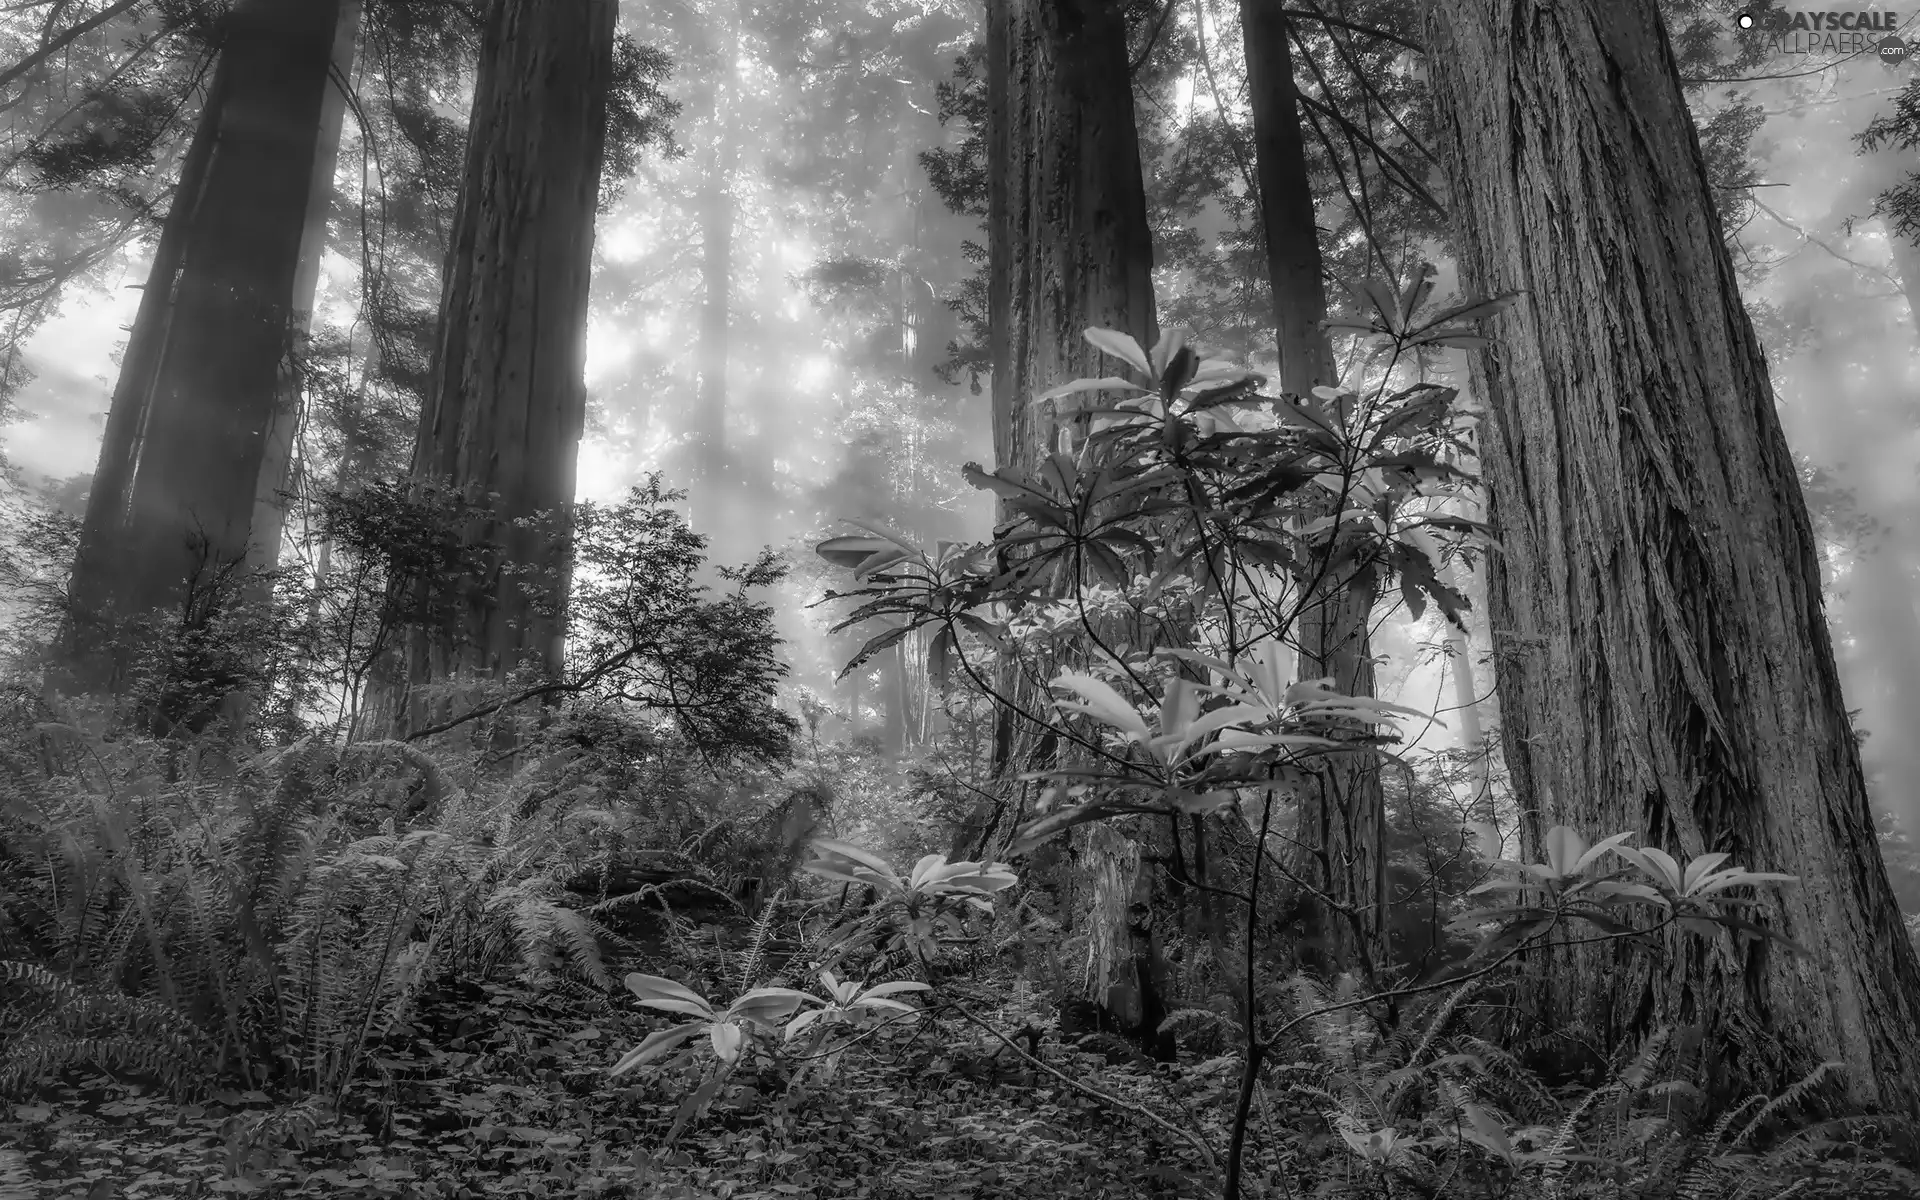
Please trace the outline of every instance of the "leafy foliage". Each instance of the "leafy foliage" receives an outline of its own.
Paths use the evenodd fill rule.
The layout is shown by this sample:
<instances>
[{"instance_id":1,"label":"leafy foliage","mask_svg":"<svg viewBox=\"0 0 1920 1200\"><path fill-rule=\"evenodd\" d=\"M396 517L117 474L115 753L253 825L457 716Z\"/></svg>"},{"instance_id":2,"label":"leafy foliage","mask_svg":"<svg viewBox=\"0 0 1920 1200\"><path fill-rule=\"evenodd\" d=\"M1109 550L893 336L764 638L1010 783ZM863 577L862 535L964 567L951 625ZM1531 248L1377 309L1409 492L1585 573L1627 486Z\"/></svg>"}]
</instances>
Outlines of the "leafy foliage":
<instances>
[{"instance_id":1,"label":"leafy foliage","mask_svg":"<svg viewBox=\"0 0 1920 1200\"><path fill-rule=\"evenodd\" d=\"M1291 980L1301 998L1293 1015L1271 1013L1258 953L1262 863L1289 799L1326 785L1314 762L1383 753L1413 710L1333 692L1330 680L1294 680L1292 634L1307 604L1361 575L1392 577L1415 616L1429 600L1457 624L1467 603L1443 578L1443 536L1462 554L1485 535L1478 523L1449 515L1434 502L1469 485L1452 390L1421 381L1397 387L1395 369L1424 348L1484 345L1471 324L1513 302L1512 295L1426 311L1432 283L1423 278L1400 290L1369 281L1355 288L1356 312L1325 324L1379 343L1382 363L1365 394L1320 386L1311 397L1260 397L1258 377L1197 353L1174 331L1148 352L1122 333L1090 329L1087 340L1130 372L1064 384L1034 399L1073 416L1072 439L1033 470L966 468L968 480L997 496L1004 517L990 544L923 546L875 522L816 547L822 557L850 570L858 586L843 625L880 623L848 669L928 628L929 675L944 683L955 671L1055 747L1027 776L1048 790L1008 847L1011 857L1033 856L1075 829L1154 817L1174 831L1168 867L1183 883L1238 902L1248 913L1239 961L1228 960L1229 931L1215 914L1207 938L1242 1046L1241 1081L1226 1160L1227 1196L1240 1195L1248 1125L1266 1059L1289 1033L1309 1025L1354 1057L1370 1036L1356 1021L1396 1023L1399 1003L1451 986L1457 997L1575 923L1605 938L1646 938L1676 922L1695 933L1776 936L1731 909L1761 903L1751 889L1790 877L1727 866L1728 854L1708 854L1682 867L1657 847L1628 847L1625 832L1589 846L1577 832L1558 827L1544 836L1542 862L1515 864L1500 857L1496 828L1474 824L1491 877L1468 894L1508 893L1509 903L1460 912L1451 927L1483 936L1460 970L1437 982L1397 985L1364 956L1339 964L1331 993L1305 974ZM1328 1117L1341 1138L1371 1169L1431 1181L1445 1176L1390 1120L1413 1063L1395 1074L1365 1073L1348 1083L1372 1103L1365 1120L1344 1108ZM1209 818L1255 832L1253 869L1238 886L1223 886L1200 851ZM1139 890L1122 906L1114 860L1094 893L1125 918L1095 916L1093 978L1111 977L1120 924L1135 941ZM1065 612L1047 655L1035 655L1004 616L1042 606ZM1193 589L1178 624L1154 603L1177 574ZM901 890L901 880L869 857L838 876ZM1384 936L1388 919L1377 900L1344 909L1343 919ZM1052 688L1049 713L1006 685L1011 671ZM1477 1109L1469 1140L1518 1161ZM1598 878L1582 874L1610 852L1634 869ZM1303 891L1310 889L1277 854L1273 865ZM1190 826L1194 858L1180 848L1182 824ZM972 656L999 650L999 665Z\"/></svg>"},{"instance_id":2,"label":"leafy foliage","mask_svg":"<svg viewBox=\"0 0 1920 1200\"><path fill-rule=\"evenodd\" d=\"M569 603L569 661L577 677L570 690L596 698L622 701L672 720L692 747L715 763L741 756L767 761L785 760L799 722L775 705L784 673L771 605L751 594L780 582L786 568L771 552L740 568L722 568L719 575L733 587L715 597L698 580L708 539L690 530L656 477L612 506L581 505L573 518L577 578Z\"/></svg>"}]
</instances>

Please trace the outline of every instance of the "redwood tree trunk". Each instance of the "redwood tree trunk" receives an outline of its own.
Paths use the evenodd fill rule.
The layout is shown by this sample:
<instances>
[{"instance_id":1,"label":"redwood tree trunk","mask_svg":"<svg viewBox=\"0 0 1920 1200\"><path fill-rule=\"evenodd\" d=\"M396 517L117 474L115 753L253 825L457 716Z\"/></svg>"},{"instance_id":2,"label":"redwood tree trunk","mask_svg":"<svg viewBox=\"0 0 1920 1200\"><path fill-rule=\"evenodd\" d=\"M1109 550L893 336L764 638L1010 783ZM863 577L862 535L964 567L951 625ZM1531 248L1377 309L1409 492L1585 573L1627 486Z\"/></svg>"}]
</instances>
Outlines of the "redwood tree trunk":
<instances>
[{"instance_id":1,"label":"redwood tree trunk","mask_svg":"<svg viewBox=\"0 0 1920 1200\"><path fill-rule=\"evenodd\" d=\"M1286 17L1278 0L1240 0L1256 158L1256 170L1283 392L1303 396L1319 385L1338 385L1331 352L1322 326L1328 307ZM1378 761L1355 754L1329 766L1303 798L1302 848L1320 860L1307 874L1324 894L1349 912L1319 911L1315 924L1334 965L1371 974L1383 956L1385 921L1384 801ZM1304 597L1294 633L1299 646L1298 672L1301 679L1333 678L1335 688L1348 695L1373 696L1376 684L1370 641L1370 622L1378 587L1377 572L1365 569L1328 577Z\"/></svg>"},{"instance_id":2,"label":"redwood tree trunk","mask_svg":"<svg viewBox=\"0 0 1920 1200\"><path fill-rule=\"evenodd\" d=\"M1920 1077L1910 1051L1920 1038L1920 974L1886 878L1822 609L1817 550L1761 353L1738 290L1671 52L1653 0L1564 0L1548 7L1486 0L1429 0L1425 25L1440 150L1450 169L1463 284L1471 295L1524 289L1527 299L1488 324L1498 349L1476 355L1475 387L1489 414L1480 450L1502 552L1492 557L1487 583L1508 762L1518 803L1596 837L1627 829L1683 858L1725 850L1743 867L1797 874L1799 884L1764 892L1760 919L1810 949L1805 958L1762 943L1676 934L1659 958L1616 943L1565 951L1567 970L1549 973L1538 1001L1555 1021L1583 1020L1609 1049L1665 1024L1705 1028L1714 1091L1775 1089L1820 1060L1842 1061L1852 1099L1906 1113L1920 1108Z\"/></svg>"},{"instance_id":3,"label":"redwood tree trunk","mask_svg":"<svg viewBox=\"0 0 1920 1200\"><path fill-rule=\"evenodd\" d=\"M1151 277L1152 249L1128 66L1124 5L1117 0L990 0L987 9L989 308L995 461L998 466L1028 471L1057 448L1061 424L1051 404L1040 406L1032 398L1059 383L1116 371L1083 337L1089 327L1125 331L1149 349L1157 333ZM994 762L1013 763L1012 743L1028 734L1014 720L997 725ZM1030 686L1002 665L997 686L1034 711Z\"/></svg>"},{"instance_id":4,"label":"redwood tree trunk","mask_svg":"<svg viewBox=\"0 0 1920 1200\"><path fill-rule=\"evenodd\" d=\"M502 679L519 667L550 678L561 670L565 600L571 572L563 536L574 495L577 448L584 422L584 348L592 248L617 8L615 0L586 0L563 6L540 0L493 0L488 12L469 130L469 147L445 273L428 400L422 413L414 459L415 477L448 483L492 512L463 531L470 545L482 547L489 566L465 584L461 619L454 628L417 631L410 647L410 683ZM416 697L410 714L414 729L445 714L446 704L429 711Z\"/></svg>"},{"instance_id":5,"label":"redwood tree trunk","mask_svg":"<svg viewBox=\"0 0 1920 1200\"><path fill-rule=\"evenodd\" d=\"M328 70L349 72L359 11L358 0L246 0L229 16L206 106L167 217L116 385L70 590L74 612L71 683L94 691L115 686L115 663L97 652L104 630L118 619L175 606L195 578L232 564L274 565L280 541L278 493L284 489L295 404L287 366L312 304L332 176L342 105Z\"/></svg>"},{"instance_id":6,"label":"redwood tree trunk","mask_svg":"<svg viewBox=\"0 0 1920 1200\"><path fill-rule=\"evenodd\" d=\"M989 304L996 465L1028 471L1057 448L1063 421L1032 397L1062 382L1116 371L1083 337L1090 326L1123 331L1150 349L1157 331L1151 276L1152 249L1131 87L1124 3L1119 0L989 0L987 9ZM1129 948L1113 978L1096 981L1096 993L1126 1018L1144 1022L1161 1008L1157 988L1164 969L1149 921L1133 920L1121 905L1107 934ZM1015 719L996 723L994 763L1007 779L1027 768L1032 738ZM1037 688L1003 663L996 685L1031 713L1045 706ZM975 823L983 829L996 824L984 811Z\"/></svg>"},{"instance_id":7,"label":"redwood tree trunk","mask_svg":"<svg viewBox=\"0 0 1920 1200\"><path fill-rule=\"evenodd\" d=\"M988 8L991 126L989 157L990 314L993 348L994 449L998 465L1028 469L1056 447L1060 423L1031 397L1065 381L1111 373L1116 367L1083 339L1087 327L1105 327L1125 332L1150 349L1157 330L1151 279L1152 251L1128 64L1124 5L1116 0L990 0Z\"/></svg>"}]
</instances>

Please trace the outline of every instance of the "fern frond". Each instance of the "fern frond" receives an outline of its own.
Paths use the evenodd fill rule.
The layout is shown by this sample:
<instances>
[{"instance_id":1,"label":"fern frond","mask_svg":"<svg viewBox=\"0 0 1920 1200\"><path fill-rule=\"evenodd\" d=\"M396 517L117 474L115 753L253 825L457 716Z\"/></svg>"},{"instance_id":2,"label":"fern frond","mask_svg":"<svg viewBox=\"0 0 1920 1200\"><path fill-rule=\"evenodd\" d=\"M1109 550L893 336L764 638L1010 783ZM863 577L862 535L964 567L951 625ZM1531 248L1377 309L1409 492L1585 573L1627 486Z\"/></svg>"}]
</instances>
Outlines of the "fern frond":
<instances>
[{"instance_id":1,"label":"fern frond","mask_svg":"<svg viewBox=\"0 0 1920 1200\"><path fill-rule=\"evenodd\" d=\"M1490 976L1464 983L1450 993L1427 1023L1423 1036L1403 1061L1407 1067L1417 1067L1431 1050L1461 1006L1466 1000L1490 985Z\"/></svg>"},{"instance_id":2,"label":"fern frond","mask_svg":"<svg viewBox=\"0 0 1920 1200\"><path fill-rule=\"evenodd\" d=\"M1543 1169L1543 1180L1548 1184L1550 1194L1557 1196L1565 1174L1566 1163L1563 1157L1576 1147L1580 1121L1591 1109L1608 1097L1626 1094L1626 1087L1616 1082L1607 1084L1587 1094L1560 1122L1545 1150L1551 1158Z\"/></svg>"},{"instance_id":3,"label":"fern frond","mask_svg":"<svg viewBox=\"0 0 1920 1200\"><path fill-rule=\"evenodd\" d=\"M1669 1045L1672 1031L1670 1026L1660 1026L1649 1035L1627 1067L1618 1074L1618 1080L1629 1092L1638 1092L1645 1088L1654 1071L1664 1057Z\"/></svg>"},{"instance_id":4,"label":"fern frond","mask_svg":"<svg viewBox=\"0 0 1920 1200\"><path fill-rule=\"evenodd\" d=\"M212 1066L204 1037L190 1023L166 1006L94 985L73 983L36 964L0 961L0 976L6 1002L0 1009L0 1028L9 1030L6 1048L0 1055L0 1094L37 1084L68 1066L88 1065L110 1073L135 1072L155 1077L177 1092L193 1091L211 1080Z\"/></svg>"},{"instance_id":5,"label":"fern frond","mask_svg":"<svg viewBox=\"0 0 1920 1200\"><path fill-rule=\"evenodd\" d=\"M766 905L751 929L748 946L742 958L737 981L737 991L744 992L750 990L757 982L766 946L771 934L774 919L781 906L781 900L786 890L784 884Z\"/></svg>"},{"instance_id":6,"label":"fern frond","mask_svg":"<svg viewBox=\"0 0 1920 1200\"><path fill-rule=\"evenodd\" d=\"M1474 1035L1468 1034L1459 1037L1453 1044L1458 1050L1472 1055L1480 1063L1483 1085L1492 1084L1512 1101L1526 1096L1544 1111L1551 1112L1560 1109L1560 1103L1535 1071L1526 1066L1517 1056L1504 1048Z\"/></svg>"},{"instance_id":7,"label":"fern frond","mask_svg":"<svg viewBox=\"0 0 1920 1200\"><path fill-rule=\"evenodd\" d=\"M1783 1110L1797 1105L1830 1076L1845 1070L1845 1064L1837 1061L1829 1061L1820 1064L1804 1077L1783 1091L1778 1096L1766 1101L1760 1110L1733 1140L1732 1145L1738 1146L1748 1143L1770 1117Z\"/></svg>"}]
</instances>

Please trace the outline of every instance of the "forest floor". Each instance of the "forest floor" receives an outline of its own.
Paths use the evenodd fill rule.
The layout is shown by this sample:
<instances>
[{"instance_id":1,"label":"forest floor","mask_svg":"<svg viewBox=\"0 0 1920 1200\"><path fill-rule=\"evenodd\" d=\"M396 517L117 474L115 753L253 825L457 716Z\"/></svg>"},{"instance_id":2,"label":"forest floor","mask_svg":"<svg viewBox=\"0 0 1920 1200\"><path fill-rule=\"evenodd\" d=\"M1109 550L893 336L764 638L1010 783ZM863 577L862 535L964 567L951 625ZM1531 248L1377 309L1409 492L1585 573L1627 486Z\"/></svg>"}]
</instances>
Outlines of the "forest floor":
<instances>
[{"instance_id":1,"label":"forest floor","mask_svg":"<svg viewBox=\"0 0 1920 1200\"><path fill-rule=\"evenodd\" d=\"M608 1066L659 1023L625 998L573 998L513 984L426 996L409 1030L381 1044L335 1114L313 1098L221 1091L184 1107L160 1091L77 1072L45 1087L30 1101L0 1108L0 1200L133 1200L214 1195L452 1197L646 1197L650 1200L997 1200L1002 1197L1120 1198L1218 1195L1218 1179L1195 1146L1033 1068L986 1034L954 1019L920 1020L885 1029L845 1055L834 1078L789 1089L785 1078L742 1070L705 1113L668 1138L704 1068L647 1068L609 1080ZM1045 1059L1078 1081L1221 1145L1235 1074L1228 1059L1121 1067L1048 1043ZM1327 1138L1285 1133L1284 1151L1318 1156ZM1249 1173L1257 1182L1281 1166L1265 1154Z\"/></svg>"}]
</instances>

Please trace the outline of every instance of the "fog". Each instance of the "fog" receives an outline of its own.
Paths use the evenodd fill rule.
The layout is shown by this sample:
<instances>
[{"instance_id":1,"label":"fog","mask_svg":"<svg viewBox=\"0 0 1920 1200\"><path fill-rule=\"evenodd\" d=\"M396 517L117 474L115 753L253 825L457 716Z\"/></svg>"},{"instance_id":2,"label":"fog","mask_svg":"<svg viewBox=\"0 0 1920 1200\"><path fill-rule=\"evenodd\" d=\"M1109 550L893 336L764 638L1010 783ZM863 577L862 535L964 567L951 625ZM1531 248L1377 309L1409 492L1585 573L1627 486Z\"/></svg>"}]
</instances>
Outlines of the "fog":
<instances>
[{"instance_id":1,"label":"fog","mask_svg":"<svg viewBox=\"0 0 1920 1200\"><path fill-rule=\"evenodd\" d=\"M940 121L940 87L978 31L975 6L950 1L772 12L698 0L685 5L623 5L624 27L671 57L676 156L649 145L598 225L587 373L592 405L577 472L580 499L610 500L654 471L681 490L718 563L743 561L764 545L788 552L795 568L779 602L794 669L792 688L851 699L832 679L845 643L826 636L829 614L814 606L829 578L806 549L844 518L881 518L922 538L984 536L992 507L959 478L961 462L990 459L989 391L935 373L965 329L949 305L973 270L962 243L979 237L976 217L953 212L930 185L921 152L963 143L965 120ZM1913 570L1920 559L1920 405L1916 405L1920 259L1875 210L1876 197L1920 165L1913 148L1861 153L1856 135L1893 107L1920 68L1857 56L1829 59L1776 54L1734 81L1694 89L1702 123L1736 108L1755 112L1748 180L1728 180L1744 294L1761 334L1825 553L1830 614L1878 803L1911 815L1920 789L1913 706L1920 701L1920 650ZM97 457L105 409L153 247L138 239L65 287L48 319L23 344L30 379L17 390L3 437L13 507L61 492L70 506ZM1220 66L1214 79L1190 61L1142 92L1155 189L1174 189L1191 154L1221 154L1215 135L1182 144L1183 131L1215 130L1219 109L1244 122L1235 43L1222 41L1218 12L1202 32L1185 6L1173 20L1169 45L1205 32ZM1441 713L1457 704L1442 625L1382 610L1377 648L1386 698ZM315 326L351 327L360 293L355 230L341 214L324 268ZM352 121L337 174L345 215L380 185ZM1244 216L1209 203L1185 224L1206 246L1245 226ZM1161 277L1163 322L1176 323L1191 271ZM1419 744L1442 747L1458 737L1461 721L1425 728ZM1328 194L1322 226L1340 226L1346 201ZM1485 655L1485 627L1470 625L1472 654ZM447 93L436 102L457 117L464 97ZM1480 659L1476 690L1487 693L1492 675Z\"/></svg>"}]
</instances>

